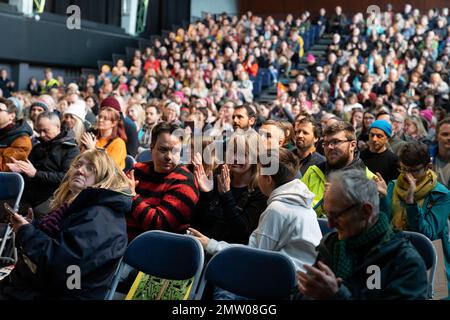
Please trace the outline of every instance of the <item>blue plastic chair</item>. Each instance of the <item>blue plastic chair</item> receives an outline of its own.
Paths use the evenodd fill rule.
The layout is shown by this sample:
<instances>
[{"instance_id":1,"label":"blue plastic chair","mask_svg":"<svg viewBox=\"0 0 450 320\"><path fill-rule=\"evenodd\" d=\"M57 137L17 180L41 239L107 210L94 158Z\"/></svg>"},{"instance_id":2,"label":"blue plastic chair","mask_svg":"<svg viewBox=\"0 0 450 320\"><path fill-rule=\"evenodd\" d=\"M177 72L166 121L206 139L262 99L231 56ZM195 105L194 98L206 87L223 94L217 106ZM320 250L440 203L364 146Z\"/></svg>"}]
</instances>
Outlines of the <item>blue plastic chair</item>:
<instances>
[{"instance_id":1,"label":"blue plastic chair","mask_svg":"<svg viewBox=\"0 0 450 320\"><path fill-rule=\"evenodd\" d=\"M329 233L336 231L336 229L334 228L330 228L328 225L328 220L325 218L318 218L319 225L323 236L324 236Z\"/></svg>"},{"instance_id":2,"label":"blue plastic chair","mask_svg":"<svg viewBox=\"0 0 450 320\"><path fill-rule=\"evenodd\" d=\"M23 193L24 187L24 182L23 178L20 174L11 172L0 172L0 200L5 201L13 200L14 202L13 207L14 211L18 212L20 201ZM6 224L5 228L5 232L1 235L0 242L0 260L9 263L15 263L17 260L17 252L15 248L14 242L14 234L12 229L10 225ZM12 253L13 257L10 257L10 254L5 254L5 248L8 240L12 240Z\"/></svg>"},{"instance_id":3,"label":"blue plastic chair","mask_svg":"<svg viewBox=\"0 0 450 320\"><path fill-rule=\"evenodd\" d=\"M262 88L267 88L271 86L272 85L270 77L270 73L268 69L264 68L261 68L259 72L262 83Z\"/></svg>"},{"instance_id":4,"label":"blue plastic chair","mask_svg":"<svg viewBox=\"0 0 450 320\"><path fill-rule=\"evenodd\" d=\"M252 248L244 246L235 246L223 250L214 256L212 258L206 267L196 299L200 300L207 283L225 290L237 295L251 299L290 299L292 295L296 290L296 272L295 267L290 259L282 253Z\"/></svg>"},{"instance_id":5,"label":"blue plastic chair","mask_svg":"<svg viewBox=\"0 0 450 320\"><path fill-rule=\"evenodd\" d=\"M256 97L260 95L262 91L262 80L260 79L255 79L253 82L253 88L252 92L255 97Z\"/></svg>"},{"instance_id":6,"label":"blue plastic chair","mask_svg":"<svg viewBox=\"0 0 450 320\"><path fill-rule=\"evenodd\" d=\"M136 161L141 163L150 161L152 160L151 149L146 149L142 151L136 156Z\"/></svg>"},{"instance_id":7,"label":"blue plastic chair","mask_svg":"<svg viewBox=\"0 0 450 320\"><path fill-rule=\"evenodd\" d=\"M424 235L420 233L409 231L403 231L403 232L413 245L424 260L427 271L428 277L428 283L427 298L432 299L434 295L434 281L436 269L437 261L437 255L436 250L431 240Z\"/></svg>"},{"instance_id":8,"label":"blue plastic chair","mask_svg":"<svg viewBox=\"0 0 450 320\"><path fill-rule=\"evenodd\" d=\"M146 274L169 280L187 280L194 277L194 281L188 299L192 299L195 295L201 275L204 262L204 251L200 242L192 236L172 233L158 230L152 230L144 233L135 238L129 245L123 257L113 278L111 287L106 296L106 300L112 300L125 266L128 265L136 270L141 271Z\"/></svg>"},{"instance_id":9,"label":"blue plastic chair","mask_svg":"<svg viewBox=\"0 0 450 320\"><path fill-rule=\"evenodd\" d=\"M125 167L123 171L126 172L127 172L133 168L136 162L136 161L132 156L128 155L127 154L125 161Z\"/></svg>"},{"instance_id":10,"label":"blue plastic chair","mask_svg":"<svg viewBox=\"0 0 450 320\"><path fill-rule=\"evenodd\" d=\"M320 34L320 26L318 25L312 25L312 29L314 33L314 42L317 42L318 38L319 40Z\"/></svg>"}]
</instances>

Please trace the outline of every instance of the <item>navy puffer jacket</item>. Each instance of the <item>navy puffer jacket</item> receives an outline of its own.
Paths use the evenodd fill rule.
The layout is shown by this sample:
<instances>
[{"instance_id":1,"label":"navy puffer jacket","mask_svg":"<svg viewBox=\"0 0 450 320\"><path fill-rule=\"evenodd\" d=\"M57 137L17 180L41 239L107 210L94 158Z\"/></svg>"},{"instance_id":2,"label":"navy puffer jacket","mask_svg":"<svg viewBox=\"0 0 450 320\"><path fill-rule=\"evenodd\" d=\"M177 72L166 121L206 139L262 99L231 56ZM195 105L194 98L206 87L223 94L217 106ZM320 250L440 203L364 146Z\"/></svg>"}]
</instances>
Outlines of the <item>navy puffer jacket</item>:
<instances>
[{"instance_id":1,"label":"navy puffer jacket","mask_svg":"<svg viewBox=\"0 0 450 320\"><path fill-rule=\"evenodd\" d=\"M61 231L56 238L52 238L31 223L20 228L17 234L17 243L20 247L19 260L9 277L0 282L0 297L13 299L103 299L120 259L124 255L127 245L127 238L125 218L125 213L131 209L132 200L130 195L109 190L96 188L88 188L80 193L69 207L60 224ZM71 270L71 266L79 267L80 273L80 288L71 289L76 282L73 277L75 273Z\"/></svg>"}]
</instances>

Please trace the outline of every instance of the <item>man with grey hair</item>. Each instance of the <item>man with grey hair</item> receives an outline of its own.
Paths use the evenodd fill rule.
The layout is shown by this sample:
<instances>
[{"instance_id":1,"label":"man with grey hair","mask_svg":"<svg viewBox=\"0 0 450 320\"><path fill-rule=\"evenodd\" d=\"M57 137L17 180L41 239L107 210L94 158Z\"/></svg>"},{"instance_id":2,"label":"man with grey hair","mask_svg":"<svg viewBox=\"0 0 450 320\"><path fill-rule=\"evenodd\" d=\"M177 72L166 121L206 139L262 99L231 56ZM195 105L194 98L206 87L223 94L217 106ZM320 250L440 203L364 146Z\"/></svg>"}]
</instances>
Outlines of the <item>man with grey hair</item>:
<instances>
[{"instance_id":1,"label":"man with grey hair","mask_svg":"<svg viewBox=\"0 0 450 320\"><path fill-rule=\"evenodd\" d=\"M404 134L404 126L405 116L398 112L393 112L391 116L392 130L392 134L389 140L389 144L391 148L392 151L398 156L401 149L406 143L406 138Z\"/></svg>"},{"instance_id":2,"label":"man with grey hair","mask_svg":"<svg viewBox=\"0 0 450 320\"><path fill-rule=\"evenodd\" d=\"M317 248L318 254L317 260L313 266L305 266L306 272L298 272L299 290L305 297L315 299L354 299L358 300L399 299L425 299L427 294L427 276L426 269L423 259L402 232L394 231L387 216L379 211L379 198L376 184L373 180L369 180L361 170L339 171L330 175L324 200L324 207L328 220L329 227L336 228L336 232L329 233L322 240Z\"/></svg>"},{"instance_id":3,"label":"man with grey hair","mask_svg":"<svg viewBox=\"0 0 450 320\"><path fill-rule=\"evenodd\" d=\"M25 190L23 194L22 203L28 205L20 205L24 208L27 206L34 208L44 203L35 213L39 215L47 213L48 205L47 201L59 186L63 178L69 169L72 161L79 153L80 151L76 142L74 132L70 130L69 131L61 130L61 125L60 120L57 114L49 112L43 112L37 118L35 128L39 135L38 137L39 143L32 148L31 152L26 161L13 159L13 163L7 165L11 171L21 173L25 180Z\"/></svg>"}]
</instances>

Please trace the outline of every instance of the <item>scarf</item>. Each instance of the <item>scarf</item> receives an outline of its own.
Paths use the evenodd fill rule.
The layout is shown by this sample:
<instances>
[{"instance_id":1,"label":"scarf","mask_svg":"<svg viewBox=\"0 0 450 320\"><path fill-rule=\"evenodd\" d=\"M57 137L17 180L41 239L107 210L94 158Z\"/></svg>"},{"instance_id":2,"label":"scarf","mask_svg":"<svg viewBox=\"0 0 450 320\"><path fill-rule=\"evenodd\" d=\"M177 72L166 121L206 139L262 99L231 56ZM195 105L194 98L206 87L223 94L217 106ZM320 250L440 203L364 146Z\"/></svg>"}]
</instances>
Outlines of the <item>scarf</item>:
<instances>
[{"instance_id":1,"label":"scarf","mask_svg":"<svg viewBox=\"0 0 450 320\"><path fill-rule=\"evenodd\" d=\"M52 211L43 217L40 222L39 227L41 230L51 237L56 237L60 231L60 222L67 211L69 206L67 202L63 204L63 205L56 209Z\"/></svg>"},{"instance_id":2,"label":"scarf","mask_svg":"<svg viewBox=\"0 0 450 320\"><path fill-rule=\"evenodd\" d=\"M357 252L362 251L367 253L367 250L358 250L383 237L386 241L393 235L393 231L390 225L389 220L386 214L380 213L377 221L373 226L354 237L336 241L333 246L331 254L332 258L332 266L337 278L340 277L344 280L347 280L353 273L356 267L357 261Z\"/></svg>"},{"instance_id":3,"label":"scarf","mask_svg":"<svg viewBox=\"0 0 450 320\"><path fill-rule=\"evenodd\" d=\"M404 175L405 174L400 174L394 187L392 201L392 224L394 228L399 230L403 230L407 229L408 223L405 203L407 196L409 185ZM414 194L414 199L417 204L422 207L426 196L434 189L437 183L437 175L432 170L428 170L425 177L416 187Z\"/></svg>"}]
</instances>

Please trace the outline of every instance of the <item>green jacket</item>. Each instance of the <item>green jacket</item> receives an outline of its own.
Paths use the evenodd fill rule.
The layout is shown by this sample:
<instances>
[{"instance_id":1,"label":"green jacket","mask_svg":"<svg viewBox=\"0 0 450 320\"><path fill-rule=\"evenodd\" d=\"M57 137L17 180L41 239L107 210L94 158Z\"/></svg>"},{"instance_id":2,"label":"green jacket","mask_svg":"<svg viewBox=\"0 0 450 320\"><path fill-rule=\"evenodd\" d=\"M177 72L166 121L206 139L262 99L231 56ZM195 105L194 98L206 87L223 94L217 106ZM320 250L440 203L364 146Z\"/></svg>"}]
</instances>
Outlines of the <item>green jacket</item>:
<instances>
[{"instance_id":1,"label":"green jacket","mask_svg":"<svg viewBox=\"0 0 450 320\"><path fill-rule=\"evenodd\" d=\"M408 230L423 234L431 240L441 239L445 258L448 287L450 292L450 242L449 227L448 223L450 211L450 192L445 186L438 182L434 189L429 193L425 199L422 208L418 204L406 205L406 209L408 220ZM380 202L380 210L386 213L392 220L392 200L394 187L397 180L393 180L388 185L387 194Z\"/></svg>"},{"instance_id":2,"label":"green jacket","mask_svg":"<svg viewBox=\"0 0 450 320\"><path fill-rule=\"evenodd\" d=\"M326 162L319 165L314 165L308 168L301 180L305 183L309 190L315 194L315 197L312 204L315 210L318 217L324 216L324 211L322 205L325 188L326 176L333 171L327 168ZM360 169L365 170L366 174L369 179L373 179L374 175L364 164L358 157L357 159L348 166L340 170Z\"/></svg>"},{"instance_id":3,"label":"green jacket","mask_svg":"<svg viewBox=\"0 0 450 320\"><path fill-rule=\"evenodd\" d=\"M407 240L402 232L396 232L394 236L389 239L384 238L362 252L358 252L358 265L351 277L340 286L338 292L331 299L360 300L403 300L426 299L427 291L427 276L425 264L423 260L410 242ZM338 239L336 231L325 236L317 248L318 254L317 261L321 261L329 266L332 265L331 260L331 250ZM372 283L369 278L374 275L374 271L370 271L369 266L378 266L380 271L380 288L369 289L367 283Z\"/></svg>"}]
</instances>

